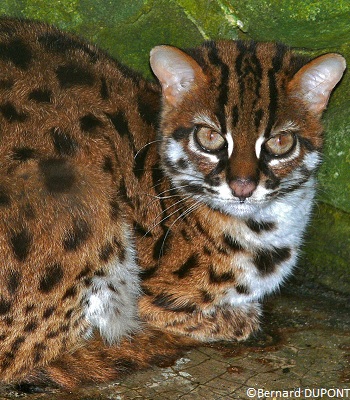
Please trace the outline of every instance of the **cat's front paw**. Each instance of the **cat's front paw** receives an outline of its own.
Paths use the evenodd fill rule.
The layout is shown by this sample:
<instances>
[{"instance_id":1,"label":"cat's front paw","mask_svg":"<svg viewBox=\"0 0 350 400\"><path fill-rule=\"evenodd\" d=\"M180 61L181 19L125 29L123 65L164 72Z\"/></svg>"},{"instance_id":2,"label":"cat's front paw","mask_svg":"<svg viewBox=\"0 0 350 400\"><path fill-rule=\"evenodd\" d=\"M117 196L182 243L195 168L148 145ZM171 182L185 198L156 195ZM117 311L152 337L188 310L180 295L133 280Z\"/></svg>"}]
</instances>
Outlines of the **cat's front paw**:
<instances>
[{"instance_id":1,"label":"cat's front paw","mask_svg":"<svg viewBox=\"0 0 350 400\"><path fill-rule=\"evenodd\" d=\"M213 307L210 311L197 310L190 312L179 312L160 310L161 309L151 311L142 298L140 302L140 312L142 317L150 325L177 335L183 335L202 342L208 342L224 340L237 340L239 341L247 339L251 334L259 329L259 323L261 312L260 303L251 303L243 305L239 307L234 307L227 305Z\"/></svg>"},{"instance_id":2,"label":"cat's front paw","mask_svg":"<svg viewBox=\"0 0 350 400\"><path fill-rule=\"evenodd\" d=\"M253 333L259 329L259 323L261 312L259 303L250 303L252 304L234 308L230 306L215 307L210 313L200 313L194 320L192 324L188 326L184 326L184 334L200 341L207 342L223 340L235 340L240 341L245 340Z\"/></svg>"}]
</instances>

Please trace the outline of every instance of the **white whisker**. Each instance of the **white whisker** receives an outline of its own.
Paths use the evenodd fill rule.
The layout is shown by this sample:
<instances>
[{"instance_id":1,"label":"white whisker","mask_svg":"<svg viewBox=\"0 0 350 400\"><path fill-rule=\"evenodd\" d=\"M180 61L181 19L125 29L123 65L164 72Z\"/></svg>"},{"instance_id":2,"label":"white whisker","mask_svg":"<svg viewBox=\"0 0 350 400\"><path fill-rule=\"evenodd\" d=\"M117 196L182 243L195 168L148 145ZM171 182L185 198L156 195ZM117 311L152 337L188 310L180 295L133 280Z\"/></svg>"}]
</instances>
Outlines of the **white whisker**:
<instances>
[{"instance_id":1,"label":"white whisker","mask_svg":"<svg viewBox=\"0 0 350 400\"><path fill-rule=\"evenodd\" d=\"M159 139L157 140L155 140L148 143L141 147L137 152L134 157L135 160L136 158L141 151L148 146L157 142L161 142L161 140Z\"/></svg>"},{"instance_id":2,"label":"white whisker","mask_svg":"<svg viewBox=\"0 0 350 400\"><path fill-rule=\"evenodd\" d=\"M183 218L202 206L204 205L199 201L197 201L197 202L193 204L186 210L179 215L170 226L167 231L164 237L161 248L159 254L159 261L162 255L165 242L172 228L179 219Z\"/></svg>"}]
</instances>

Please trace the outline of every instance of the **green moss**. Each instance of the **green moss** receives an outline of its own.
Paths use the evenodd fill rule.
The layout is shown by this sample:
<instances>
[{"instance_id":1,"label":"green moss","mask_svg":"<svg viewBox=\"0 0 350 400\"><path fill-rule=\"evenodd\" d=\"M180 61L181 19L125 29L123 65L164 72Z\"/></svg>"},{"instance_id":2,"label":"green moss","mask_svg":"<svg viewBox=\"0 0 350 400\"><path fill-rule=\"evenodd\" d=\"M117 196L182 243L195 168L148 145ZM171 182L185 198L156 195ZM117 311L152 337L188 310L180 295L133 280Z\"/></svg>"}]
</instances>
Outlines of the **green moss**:
<instances>
[{"instance_id":1,"label":"green moss","mask_svg":"<svg viewBox=\"0 0 350 400\"><path fill-rule=\"evenodd\" d=\"M350 249L350 215L323 204L319 204L315 210L314 217L305 241L306 245L301 259L299 263L299 276L305 275L319 283L336 290L348 290L350 282L349 271Z\"/></svg>"},{"instance_id":2,"label":"green moss","mask_svg":"<svg viewBox=\"0 0 350 400\"><path fill-rule=\"evenodd\" d=\"M349 22L350 8L350 3L346 1L321 0L317 1L311 0L306 0L302 1L298 0L236 0L229 3L234 4L234 9L237 15L242 21L250 37L254 37L257 40L276 40L284 42L292 46L311 49L330 48L336 48L340 46L345 42L349 40L350 34L350 26Z\"/></svg>"},{"instance_id":3,"label":"green moss","mask_svg":"<svg viewBox=\"0 0 350 400\"><path fill-rule=\"evenodd\" d=\"M132 0L63 0L52 2L44 0L0 0L0 12L10 15L37 19L52 23L66 30L73 31L94 42L127 64L149 75L149 52L152 47L159 44L172 44L181 47L190 47L198 44L207 38L236 38L239 32L241 37L262 40L282 41L292 46L301 48L313 55L330 51L334 51L344 54L350 65L350 1L318 0L258 0ZM326 131L325 160L320 172L320 187L319 196L321 200L350 213L349 193L350 189L350 98L350 74L348 73L332 97L329 108L324 117Z\"/></svg>"},{"instance_id":4,"label":"green moss","mask_svg":"<svg viewBox=\"0 0 350 400\"><path fill-rule=\"evenodd\" d=\"M332 205L349 212L350 210L349 196L350 190L350 120L348 107L338 106L328 110L327 118L325 122L326 133L325 142L325 161L320 171L319 177L320 179L320 186L319 195L320 199Z\"/></svg>"}]
</instances>

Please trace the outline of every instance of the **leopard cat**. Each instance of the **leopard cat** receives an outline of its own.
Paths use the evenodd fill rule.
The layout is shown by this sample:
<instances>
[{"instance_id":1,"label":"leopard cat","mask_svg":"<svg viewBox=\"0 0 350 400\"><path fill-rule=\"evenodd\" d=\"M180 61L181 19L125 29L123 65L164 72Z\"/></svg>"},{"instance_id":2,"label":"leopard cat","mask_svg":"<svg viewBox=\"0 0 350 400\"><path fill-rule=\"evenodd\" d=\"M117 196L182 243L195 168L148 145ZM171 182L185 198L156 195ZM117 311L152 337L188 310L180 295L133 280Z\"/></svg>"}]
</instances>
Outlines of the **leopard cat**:
<instances>
[{"instance_id":1,"label":"leopard cat","mask_svg":"<svg viewBox=\"0 0 350 400\"><path fill-rule=\"evenodd\" d=\"M0 378L2 382L27 382L43 379L69 388L82 381L100 381L114 378L128 365L141 366L165 355L160 346L171 348L194 341L242 340L258 329L261 310L259 303L264 296L277 290L295 265L304 230L309 218L315 190L315 174L321 160L322 140L321 117L332 91L343 75L346 61L339 54L327 54L309 61L280 44L225 40L211 41L186 52L172 46L158 46L151 51L150 64L159 82L148 81L111 58L102 51L76 37L41 23L3 17L0 23L0 334Z\"/></svg>"}]
</instances>

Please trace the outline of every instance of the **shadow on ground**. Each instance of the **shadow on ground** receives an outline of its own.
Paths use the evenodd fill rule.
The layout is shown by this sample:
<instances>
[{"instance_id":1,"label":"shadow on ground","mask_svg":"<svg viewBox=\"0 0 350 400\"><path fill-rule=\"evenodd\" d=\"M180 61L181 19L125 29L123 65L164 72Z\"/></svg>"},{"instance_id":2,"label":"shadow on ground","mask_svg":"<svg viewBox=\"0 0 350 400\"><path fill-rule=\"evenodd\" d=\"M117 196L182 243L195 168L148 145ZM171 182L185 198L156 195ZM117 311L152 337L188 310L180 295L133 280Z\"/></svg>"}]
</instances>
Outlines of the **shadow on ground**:
<instances>
[{"instance_id":1,"label":"shadow on ground","mask_svg":"<svg viewBox=\"0 0 350 400\"><path fill-rule=\"evenodd\" d=\"M336 292L311 283L305 284L295 278L281 293L268 301L265 305L265 315L261 332L249 341L240 344L222 343L204 346L188 352L172 366L163 368L157 367L130 375L118 382L81 389L70 393L65 393L55 390L31 394L9 387L0 387L0 399L16 399L21 398L31 400L43 399L92 400L115 400L148 399L152 400L195 399L217 400L224 399L248 399L247 388L271 390L281 390L308 389L304 394L296 392L296 398L292 392L288 399L301 398L316 398L309 390L324 388L349 389L348 396L350 398L350 308L348 294ZM328 393L333 396L334 391Z\"/></svg>"}]
</instances>

